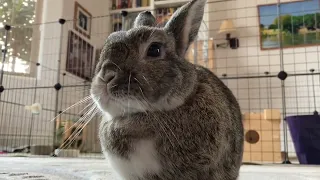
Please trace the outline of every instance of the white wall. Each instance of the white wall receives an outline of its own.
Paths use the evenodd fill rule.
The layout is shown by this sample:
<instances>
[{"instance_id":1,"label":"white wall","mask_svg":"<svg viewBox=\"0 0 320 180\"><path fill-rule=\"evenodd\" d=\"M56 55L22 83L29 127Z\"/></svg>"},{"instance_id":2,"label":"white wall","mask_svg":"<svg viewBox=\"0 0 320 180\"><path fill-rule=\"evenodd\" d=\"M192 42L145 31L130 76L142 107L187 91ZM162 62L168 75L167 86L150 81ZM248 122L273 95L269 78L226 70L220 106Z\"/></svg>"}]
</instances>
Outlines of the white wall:
<instances>
[{"instance_id":1,"label":"white wall","mask_svg":"<svg viewBox=\"0 0 320 180\"><path fill-rule=\"evenodd\" d=\"M19 88L32 87L37 83L37 87L53 87L57 81L57 73L58 61L61 57L61 70L60 83L64 85L83 85L83 80L66 72L65 76L61 75L65 72L66 55L67 51L68 30L73 29L73 23L69 20L73 20L74 6L74 0L45 0L43 6L42 13L41 25L34 25L34 29L39 29L41 33L32 40L37 43L39 48L33 48L33 51L39 51L39 57L32 58L33 64L37 62L41 64L37 69L37 75L29 77L25 76L4 75L4 88L12 88L17 87ZM17 104L14 105L6 103L1 103L0 111L2 115L0 117L0 151L4 146L13 147L28 145L30 132L32 134L31 144L52 145L53 123L48 121L54 117L54 113L56 98L56 91L52 88L38 88L35 93L35 89L7 90L2 93L1 100ZM93 17L102 16L92 20L92 30L90 40L86 39L90 44L94 46L94 50L101 47L109 31L108 1L102 0L88 1L82 0L78 2L92 14ZM63 110L80 100L89 93L87 87L70 87L62 90L59 96L59 110ZM96 129L98 122L93 122L88 125L88 142L87 147L91 147L90 151L99 151L98 140L96 136ZM43 110L40 115L36 115L32 118L30 113L24 109L24 105L29 105L35 102L42 103ZM68 111L61 119L72 119L76 117L85 106L81 105ZM57 22L60 17L68 20L63 27L62 35L61 32L61 26ZM60 39L62 39L62 48L60 53ZM32 130L30 130L31 124L33 124Z\"/></svg>"},{"instance_id":2,"label":"white wall","mask_svg":"<svg viewBox=\"0 0 320 180\"><path fill-rule=\"evenodd\" d=\"M260 50L258 12L257 6L265 4L277 3L277 0L238 0L236 1L221 1L213 3L211 0L208 5L209 13L209 19L210 35L214 40L216 44L224 42L225 34L218 34L219 27L223 20L227 19L231 19L237 28L237 32L230 34L234 37L238 37L240 42L240 47L235 50L227 48L226 49L220 48L215 48L215 61L216 67L214 70L218 76L222 77L222 74L226 74L231 77L262 75L267 71L276 76L280 70L280 59L281 57L280 50ZM277 77L269 79L268 78L252 79L236 79L224 81L232 90L238 99L243 112L259 112L266 108L273 108L282 110L281 82ZM285 82L286 104L286 111L287 115L307 114L311 114L314 110L312 91L312 80L311 76L300 76L296 77L288 77ZM314 68L319 73L319 46L312 47L292 48L284 49L283 54L284 68L287 73L308 73L310 68ZM314 77L317 107L320 107L320 101L319 76ZM295 156L295 153L292 142L291 137L289 137L289 156ZM289 2L283 0L280 2ZM270 80L271 86L268 86ZM283 129L280 133L283 134Z\"/></svg>"}]
</instances>

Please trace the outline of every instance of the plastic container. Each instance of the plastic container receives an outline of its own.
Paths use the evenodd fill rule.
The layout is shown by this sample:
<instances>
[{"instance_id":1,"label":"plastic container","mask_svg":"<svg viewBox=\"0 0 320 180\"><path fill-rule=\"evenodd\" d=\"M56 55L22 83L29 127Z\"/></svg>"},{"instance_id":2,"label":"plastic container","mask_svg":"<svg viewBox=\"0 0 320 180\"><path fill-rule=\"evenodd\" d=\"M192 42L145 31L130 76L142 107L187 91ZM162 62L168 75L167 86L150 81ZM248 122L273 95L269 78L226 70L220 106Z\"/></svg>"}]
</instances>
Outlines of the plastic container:
<instances>
[{"instance_id":1,"label":"plastic container","mask_svg":"<svg viewBox=\"0 0 320 180\"><path fill-rule=\"evenodd\" d=\"M320 165L320 116L316 114L314 115L310 115L292 116L286 117L286 120L288 124L290 132L293 142L296 153L297 156L300 164L307 164Z\"/></svg>"}]
</instances>

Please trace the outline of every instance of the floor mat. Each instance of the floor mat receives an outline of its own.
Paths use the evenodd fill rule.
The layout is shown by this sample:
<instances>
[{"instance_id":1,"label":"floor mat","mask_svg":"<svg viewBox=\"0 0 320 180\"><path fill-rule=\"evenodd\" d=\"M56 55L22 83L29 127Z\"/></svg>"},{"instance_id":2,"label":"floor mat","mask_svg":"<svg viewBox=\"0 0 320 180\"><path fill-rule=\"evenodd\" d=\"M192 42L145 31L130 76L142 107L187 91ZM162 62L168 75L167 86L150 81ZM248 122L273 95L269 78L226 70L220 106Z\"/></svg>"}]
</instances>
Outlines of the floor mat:
<instances>
[{"instance_id":1,"label":"floor mat","mask_svg":"<svg viewBox=\"0 0 320 180\"><path fill-rule=\"evenodd\" d=\"M59 158L44 158L4 157L0 157L0 180L74 180L120 180L120 178L116 178L113 170L107 160L101 159ZM239 180L313 180L320 180L320 166L285 165L278 164L280 165L245 165L241 168Z\"/></svg>"},{"instance_id":2,"label":"floor mat","mask_svg":"<svg viewBox=\"0 0 320 180\"><path fill-rule=\"evenodd\" d=\"M29 158L21 157L0 157L0 180L61 180L117 180L110 167L106 160L102 159L87 159L65 158L35 158L27 157Z\"/></svg>"}]
</instances>

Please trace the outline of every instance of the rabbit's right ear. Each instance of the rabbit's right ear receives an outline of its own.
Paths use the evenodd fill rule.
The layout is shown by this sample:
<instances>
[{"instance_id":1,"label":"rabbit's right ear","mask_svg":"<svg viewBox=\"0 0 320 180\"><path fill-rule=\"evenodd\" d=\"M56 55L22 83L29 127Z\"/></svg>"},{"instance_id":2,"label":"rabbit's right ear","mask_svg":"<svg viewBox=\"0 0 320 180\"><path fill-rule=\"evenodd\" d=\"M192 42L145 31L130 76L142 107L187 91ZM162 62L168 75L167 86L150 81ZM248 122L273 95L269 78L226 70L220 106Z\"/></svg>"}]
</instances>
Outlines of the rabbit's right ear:
<instances>
[{"instance_id":1,"label":"rabbit's right ear","mask_svg":"<svg viewBox=\"0 0 320 180\"><path fill-rule=\"evenodd\" d=\"M208 0L192 0L192 1L184 5L175 12L165 26L164 29L167 33L172 35L175 39L176 45L176 50L179 56L184 56L189 46L195 39L197 37L200 26L203 19L205 5L207 1Z\"/></svg>"}]
</instances>

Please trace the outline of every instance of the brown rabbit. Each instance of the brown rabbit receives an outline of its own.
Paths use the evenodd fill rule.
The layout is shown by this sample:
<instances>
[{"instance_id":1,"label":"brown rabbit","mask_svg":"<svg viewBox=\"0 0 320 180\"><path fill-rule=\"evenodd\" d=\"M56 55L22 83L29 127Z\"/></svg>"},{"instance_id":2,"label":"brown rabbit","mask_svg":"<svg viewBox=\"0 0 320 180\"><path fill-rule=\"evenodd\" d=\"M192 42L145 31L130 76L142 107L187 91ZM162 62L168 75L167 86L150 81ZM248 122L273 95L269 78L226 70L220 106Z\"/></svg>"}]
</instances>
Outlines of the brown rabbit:
<instances>
[{"instance_id":1,"label":"brown rabbit","mask_svg":"<svg viewBox=\"0 0 320 180\"><path fill-rule=\"evenodd\" d=\"M128 31L113 32L107 39L97 66L91 89L91 94L97 105L104 115L104 119L100 124L99 134L103 152L121 179L130 180L236 180L239 174L239 170L242 162L243 146L243 129L240 109L237 101L231 91L225 86L223 82L207 69L190 63L184 59L187 49L197 36L203 17L206 0L193 0L176 11L164 27L156 27L154 16L148 12L141 12L135 22L133 28Z\"/></svg>"}]
</instances>

